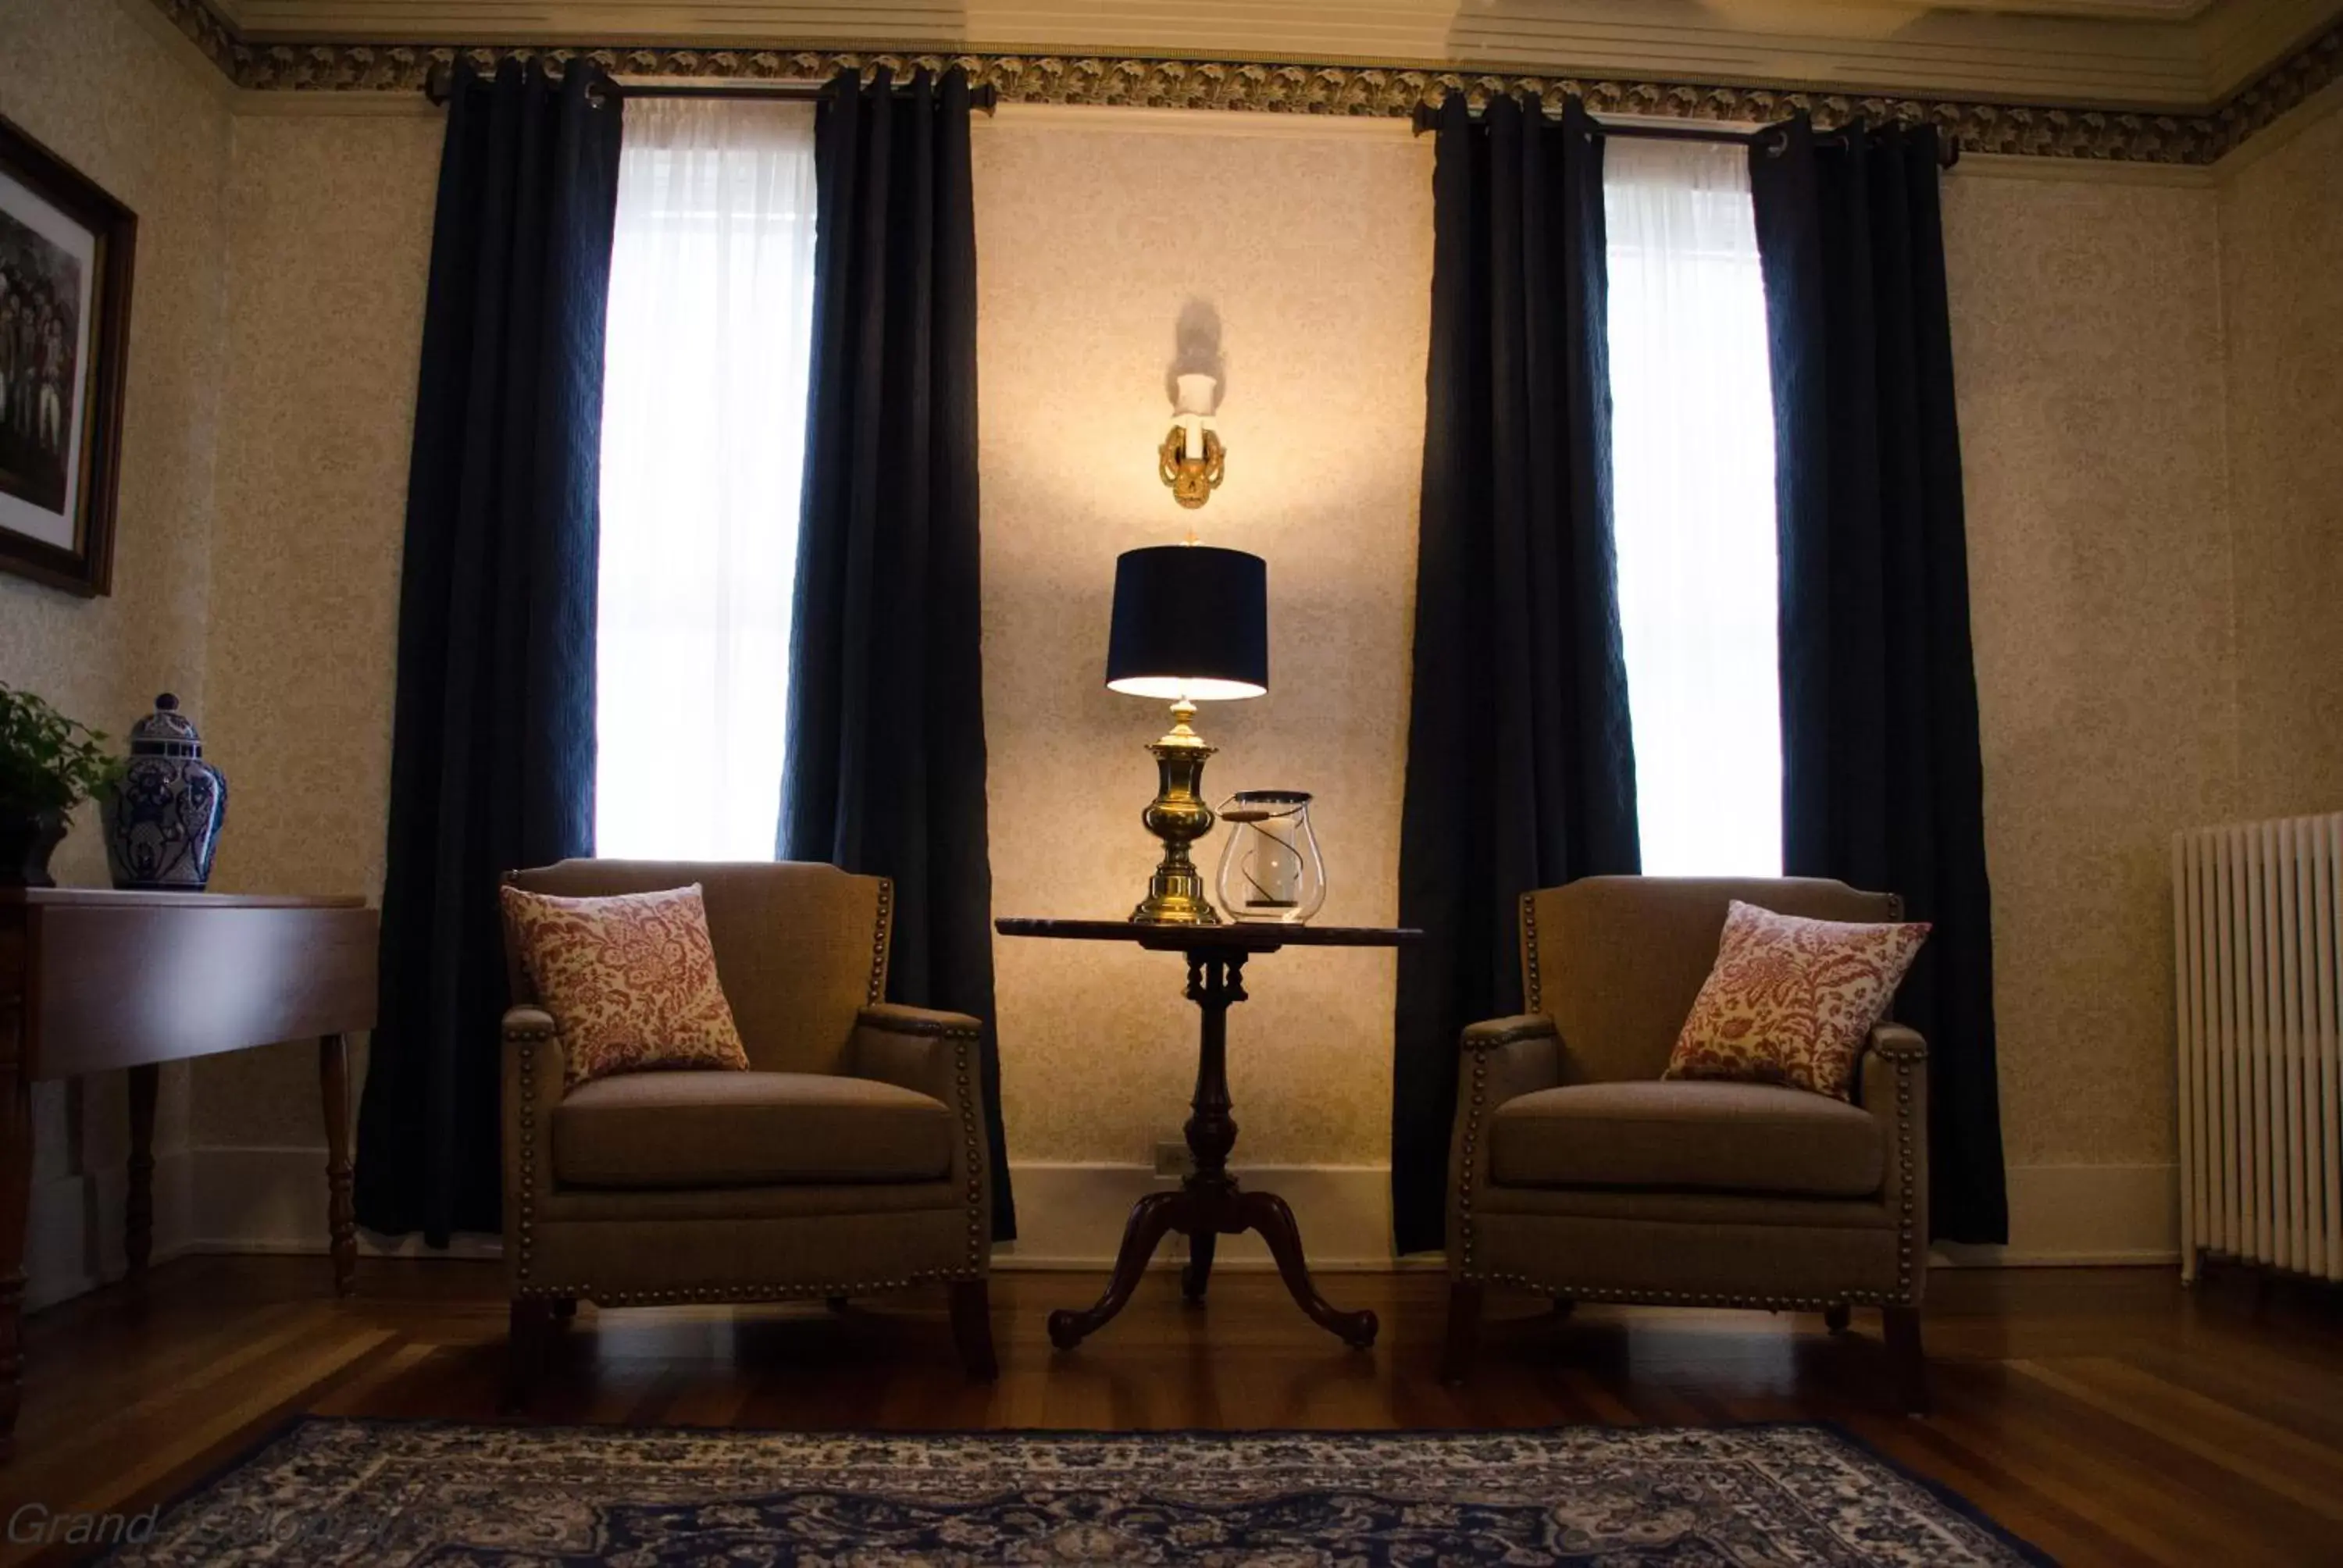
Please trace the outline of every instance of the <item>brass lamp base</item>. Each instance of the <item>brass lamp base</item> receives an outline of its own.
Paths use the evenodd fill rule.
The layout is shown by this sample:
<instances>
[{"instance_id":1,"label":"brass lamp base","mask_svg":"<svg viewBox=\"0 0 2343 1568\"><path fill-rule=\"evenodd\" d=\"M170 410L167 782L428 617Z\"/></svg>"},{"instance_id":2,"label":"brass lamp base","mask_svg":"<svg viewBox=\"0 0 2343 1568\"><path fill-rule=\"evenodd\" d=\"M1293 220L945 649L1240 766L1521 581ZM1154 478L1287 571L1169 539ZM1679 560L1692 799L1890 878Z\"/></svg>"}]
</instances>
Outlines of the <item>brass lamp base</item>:
<instances>
[{"instance_id":1,"label":"brass lamp base","mask_svg":"<svg viewBox=\"0 0 2343 1568\"><path fill-rule=\"evenodd\" d=\"M1159 792L1142 814L1142 823L1165 844L1164 855L1150 879L1148 893L1130 916L1133 923L1169 925L1219 925L1222 919L1206 896L1202 878L1190 857L1190 846L1212 828L1216 819L1199 789L1204 763L1215 751L1189 726L1196 707L1184 699L1172 704L1173 728L1148 748L1159 764Z\"/></svg>"}]
</instances>

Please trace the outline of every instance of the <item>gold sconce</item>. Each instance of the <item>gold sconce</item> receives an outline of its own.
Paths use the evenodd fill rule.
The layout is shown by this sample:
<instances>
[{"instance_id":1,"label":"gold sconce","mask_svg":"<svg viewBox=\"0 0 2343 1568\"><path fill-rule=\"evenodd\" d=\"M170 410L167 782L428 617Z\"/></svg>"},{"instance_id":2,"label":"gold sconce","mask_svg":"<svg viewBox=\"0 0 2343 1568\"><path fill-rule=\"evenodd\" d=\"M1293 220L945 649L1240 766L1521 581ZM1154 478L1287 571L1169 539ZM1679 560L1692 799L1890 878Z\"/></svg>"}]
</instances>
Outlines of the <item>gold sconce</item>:
<instances>
[{"instance_id":1,"label":"gold sconce","mask_svg":"<svg viewBox=\"0 0 2343 1568\"><path fill-rule=\"evenodd\" d=\"M1159 473L1180 506L1192 509L1202 507L1223 479L1226 449L1210 423L1219 387L1218 378L1211 374L1192 373L1176 375L1175 422L1159 448Z\"/></svg>"}]
</instances>

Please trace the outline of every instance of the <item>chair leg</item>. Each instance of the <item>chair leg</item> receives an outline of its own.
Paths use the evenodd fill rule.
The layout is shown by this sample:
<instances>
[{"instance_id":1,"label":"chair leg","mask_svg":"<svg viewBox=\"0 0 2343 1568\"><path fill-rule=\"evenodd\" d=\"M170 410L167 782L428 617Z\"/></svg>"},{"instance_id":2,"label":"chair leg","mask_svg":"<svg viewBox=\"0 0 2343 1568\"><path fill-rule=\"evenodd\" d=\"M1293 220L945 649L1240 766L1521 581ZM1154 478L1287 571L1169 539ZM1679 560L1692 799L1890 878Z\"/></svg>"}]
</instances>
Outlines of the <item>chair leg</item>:
<instances>
[{"instance_id":1,"label":"chair leg","mask_svg":"<svg viewBox=\"0 0 2343 1568\"><path fill-rule=\"evenodd\" d=\"M825 1298L826 1309L833 1313L842 1313L848 1311L850 1305L850 1299L842 1295L831 1295Z\"/></svg>"},{"instance_id":2,"label":"chair leg","mask_svg":"<svg viewBox=\"0 0 2343 1568\"><path fill-rule=\"evenodd\" d=\"M554 1312L554 1303L542 1298L514 1299L509 1305L507 1383L505 1392L505 1409L518 1411L526 1407L540 1376Z\"/></svg>"},{"instance_id":3,"label":"chair leg","mask_svg":"<svg viewBox=\"0 0 2343 1568\"><path fill-rule=\"evenodd\" d=\"M1469 1373L1473 1358L1478 1325L1486 1291L1480 1282L1451 1282L1447 1329L1440 1372L1443 1382L1462 1383Z\"/></svg>"},{"instance_id":4,"label":"chair leg","mask_svg":"<svg viewBox=\"0 0 2343 1568\"><path fill-rule=\"evenodd\" d=\"M1847 1302L1835 1302L1826 1306L1824 1312L1824 1320L1826 1330L1833 1334L1842 1334L1847 1332L1851 1322L1851 1308Z\"/></svg>"},{"instance_id":5,"label":"chair leg","mask_svg":"<svg viewBox=\"0 0 2343 1568\"><path fill-rule=\"evenodd\" d=\"M1574 1312L1577 1304L1575 1299L1565 1295L1555 1295L1551 1298L1552 1315L1558 1319L1566 1318Z\"/></svg>"},{"instance_id":6,"label":"chair leg","mask_svg":"<svg viewBox=\"0 0 2343 1568\"><path fill-rule=\"evenodd\" d=\"M954 1282L950 1288L950 1314L955 1342L968 1378L972 1382L990 1382L999 1376L990 1317L988 1281L980 1280Z\"/></svg>"},{"instance_id":7,"label":"chair leg","mask_svg":"<svg viewBox=\"0 0 2343 1568\"><path fill-rule=\"evenodd\" d=\"M551 1302L551 1316L556 1322L567 1322L575 1320L578 1308L578 1299L574 1297L555 1298Z\"/></svg>"},{"instance_id":8,"label":"chair leg","mask_svg":"<svg viewBox=\"0 0 2343 1568\"><path fill-rule=\"evenodd\" d=\"M1926 1366L1918 1308L1892 1306L1883 1309L1885 1332L1902 1410L1910 1414L1926 1414L1929 1409Z\"/></svg>"}]
</instances>

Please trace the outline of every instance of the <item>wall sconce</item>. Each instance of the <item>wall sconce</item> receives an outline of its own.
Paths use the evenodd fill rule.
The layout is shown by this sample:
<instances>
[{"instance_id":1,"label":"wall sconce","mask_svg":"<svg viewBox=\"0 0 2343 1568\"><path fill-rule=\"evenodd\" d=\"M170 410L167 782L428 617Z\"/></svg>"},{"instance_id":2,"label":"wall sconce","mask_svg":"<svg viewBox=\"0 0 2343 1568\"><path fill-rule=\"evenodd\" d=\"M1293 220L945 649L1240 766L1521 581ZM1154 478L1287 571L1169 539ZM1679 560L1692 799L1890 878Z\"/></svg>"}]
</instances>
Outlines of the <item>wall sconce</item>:
<instances>
[{"instance_id":1,"label":"wall sconce","mask_svg":"<svg viewBox=\"0 0 2343 1568\"><path fill-rule=\"evenodd\" d=\"M1219 388L1219 378L1209 373L1187 373L1175 376L1175 422L1159 449L1159 472L1180 506L1192 509L1202 507L1223 479L1225 448L1210 424Z\"/></svg>"}]
</instances>

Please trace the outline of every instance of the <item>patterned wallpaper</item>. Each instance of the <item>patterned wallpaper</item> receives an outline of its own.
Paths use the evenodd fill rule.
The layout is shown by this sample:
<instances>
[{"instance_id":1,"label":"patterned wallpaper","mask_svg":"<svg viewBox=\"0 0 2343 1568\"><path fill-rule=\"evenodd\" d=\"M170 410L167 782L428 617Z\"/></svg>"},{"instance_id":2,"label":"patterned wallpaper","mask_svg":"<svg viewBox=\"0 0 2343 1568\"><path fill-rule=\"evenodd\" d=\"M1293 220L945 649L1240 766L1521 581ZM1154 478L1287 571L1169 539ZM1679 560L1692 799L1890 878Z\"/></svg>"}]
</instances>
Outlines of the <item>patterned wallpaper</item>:
<instances>
[{"instance_id":1,"label":"patterned wallpaper","mask_svg":"<svg viewBox=\"0 0 2343 1568\"><path fill-rule=\"evenodd\" d=\"M2343 290L2332 268L2338 116L2246 167L2222 190L1956 176L1946 192L1986 739L2011 1159L2027 1163L2149 1164L2169 1157L2163 834L2229 809L2272 808L2333 781L2343 757L2287 748L2289 691L2338 711L2333 514L2318 512L2342 376ZM1353 120L1262 135L1185 134L1104 115L1092 126L998 120L978 136L990 786L1000 910L1025 914L1115 907L1144 876L1151 707L1098 689L1099 590L1117 549L1176 536L1180 522L1150 472L1173 318L1192 291L1218 304L1228 329L1231 480L1199 523L1278 562L1277 687L1271 699L1205 709L1213 791L1267 783L1318 786L1334 891L1326 920L1382 920L1393 912L1429 251L1428 144ZM202 693L198 714L242 791L221 861L222 887L374 886L378 869L401 497L438 125L433 116L237 117L229 117L113 5L55 8L15 34L0 6L0 107L125 195L144 218L117 597L85 603L0 578L0 677L43 682L113 727L163 684ZM1023 1159L1139 1160L1175 1130L1192 1070L1192 1017L1163 962L1021 941L1000 948L1010 1131ZM1231 1061L1249 1154L1300 1161L1373 1164L1385 1151L1390 968L1381 955L1293 952L1262 960ZM310 1066L295 1051L207 1063L196 1093L197 1141L307 1147L317 1140ZM2261 124L2333 66L2327 52L2231 122ZM1161 202L1163 168L1188 167L1231 200ZM1341 82L1304 71L1279 89L1303 110ZM1413 101L1325 99L1312 112L1384 116ZM79 91L142 62L136 95ZM85 833L67 874L102 877ZM1213 67L1186 65L1183 92L1206 93Z\"/></svg>"},{"instance_id":2,"label":"patterned wallpaper","mask_svg":"<svg viewBox=\"0 0 2343 1568\"><path fill-rule=\"evenodd\" d=\"M1263 699L1203 705L1195 725L1220 750L1204 775L1213 802L1242 788L1308 789L1330 878L1324 923L1386 924L1395 919L1432 236L1430 143L1333 123L1272 136L1192 135L1103 114L1082 125L1002 116L974 137L979 282L985 671L994 906L1001 915L1120 915L1138 900L1160 848L1138 821L1156 783L1146 745L1167 727L1164 706L1102 689L1113 558L1127 548L1177 542L1192 520L1204 541L1262 553L1271 563L1271 691ZM1194 1018L1178 959L1122 947L1004 939L995 941L1006 1129L1019 1160L1150 1161L1156 1141L1178 1141L1195 1073ZM1297 949L1259 958L1246 971L1251 1000L1232 1015L1231 1072L1244 1160L1372 1166L1388 1151L1393 960L1387 950ZM1177 319L1192 297L1217 310L1228 364L1220 423L1229 448L1226 483L1202 511L1182 512L1156 477L1154 449L1171 418L1164 387ZM1242 192L1241 200L1164 201L1166 170L1190 190ZM1223 829L1199 845L1201 864L1216 869Z\"/></svg>"},{"instance_id":3,"label":"patterned wallpaper","mask_svg":"<svg viewBox=\"0 0 2343 1568\"><path fill-rule=\"evenodd\" d=\"M2298 136L2246 162L2220 191L2225 323L2233 367L2227 411L2238 612L2241 813L2255 816L2318 812L2343 809L2343 112L2307 126Z\"/></svg>"},{"instance_id":4,"label":"patterned wallpaper","mask_svg":"<svg viewBox=\"0 0 2343 1568\"><path fill-rule=\"evenodd\" d=\"M207 749L231 774L236 807L214 875L222 891L379 892L387 812L400 545L441 119L417 116L241 117L226 190L232 240L226 388L208 659ZM305 1147L317 1142L314 1050L297 1044L200 1062L192 1124L198 1143Z\"/></svg>"},{"instance_id":5,"label":"patterned wallpaper","mask_svg":"<svg viewBox=\"0 0 2343 1568\"><path fill-rule=\"evenodd\" d=\"M2006 1158L2012 1166L2161 1163L2173 1158L2168 841L2174 829L2222 818L2236 800L2228 512L2222 436L2224 371L2214 190L2083 180L1966 178L1957 174L1945 184L1945 230L1961 434L1996 945L1996 991Z\"/></svg>"},{"instance_id":6,"label":"patterned wallpaper","mask_svg":"<svg viewBox=\"0 0 2343 1568\"><path fill-rule=\"evenodd\" d=\"M2169 114L1857 95L1734 85L1462 72L1439 66L1367 66L1101 56L875 54L804 50L388 45L359 44L246 45L205 0L152 0L239 85L260 90L420 91L433 68L463 54L485 64L508 55L566 60L584 54L618 75L820 80L846 68L962 65L1007 101L1397 116L1460 91L1477 105L1494 93L1537 97L1552 107L1576 95L1594 112L1741 122L1777 120L1802 110L1827 127L1859 118L1929 122L1965 152L2187 164L2209 164L2326 85L2343 76L2343 23L2338 23L2207 114Z\"/></svg>"},{"instance_id":7,"label":"patterned wallpaper","mask_svg":"<svg viewBox=\"0 0 2343 1568\"><path fill-rule=\"evenodd\" d=\"M229 154L231 122L216 92L183 67L137 18L116 5L0 6L0 111L139 214L112 596L85 599L10 575L0 575L0 680L37 692L73 716L116 738L166 689L181 696L199 723L207 719L204 661L212 568L216 446L221 407L226 223L216 198ZM86 1192L77 1173L116 1171L126 1151L126 1104L121 1073L35 1087L31 1300L40 1302L77 1287L119 1243L119 1181ZM106 873L95 809L84 808L58 855L55 869L65 883L105 885ZM156 1146L166 1156L185 1144L186 1069L166 1068ZM171 1206L157 1205L166 1243ZM87 1201L102 1208L95 1223L83 1211Z\"/></svg>"}]
</instances>

